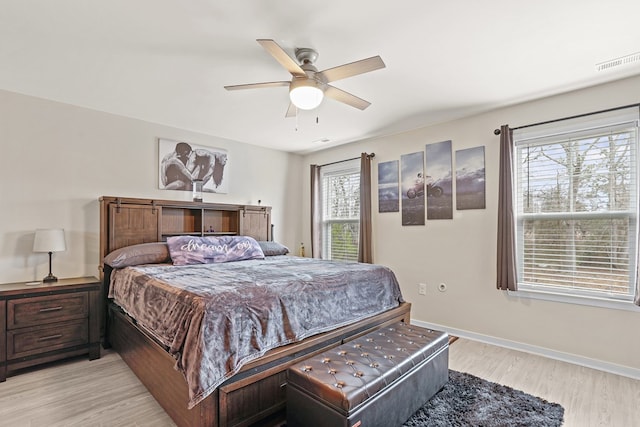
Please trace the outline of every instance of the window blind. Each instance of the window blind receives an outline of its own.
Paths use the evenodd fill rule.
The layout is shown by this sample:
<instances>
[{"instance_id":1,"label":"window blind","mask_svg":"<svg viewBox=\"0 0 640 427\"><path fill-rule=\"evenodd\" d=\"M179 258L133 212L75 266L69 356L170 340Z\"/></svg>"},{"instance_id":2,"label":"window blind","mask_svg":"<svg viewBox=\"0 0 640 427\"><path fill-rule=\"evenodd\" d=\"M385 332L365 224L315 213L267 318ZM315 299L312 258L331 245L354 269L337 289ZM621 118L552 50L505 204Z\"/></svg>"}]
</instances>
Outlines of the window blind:
<instances>
[{"instance_id":1,"label":"window blind","mask_svg":"<svg viewBox=\"0 0 640 427\"><path fill-rule=\"evenodd\" d=\"M356 160L321 168L322 187L323 233L323 253L328 259L347 261L357 261L358 255L359 222L360 208L360 177L359 164Z\"/></svg>"},{"instance_id":2,"label":"window blind","mask_svg":"<svg viewBox=\"0 0 640 427\"><path fill-rule=\"evenodd\" d=\"M633 107L518 130L514 130L515 154L514 152L516 238L519 289L535 288L580 295L605 295L617 299L630 299L634 296L638 229L638 172L637 146L638 142L638 107Z\"/></svg>"}]
</instances>

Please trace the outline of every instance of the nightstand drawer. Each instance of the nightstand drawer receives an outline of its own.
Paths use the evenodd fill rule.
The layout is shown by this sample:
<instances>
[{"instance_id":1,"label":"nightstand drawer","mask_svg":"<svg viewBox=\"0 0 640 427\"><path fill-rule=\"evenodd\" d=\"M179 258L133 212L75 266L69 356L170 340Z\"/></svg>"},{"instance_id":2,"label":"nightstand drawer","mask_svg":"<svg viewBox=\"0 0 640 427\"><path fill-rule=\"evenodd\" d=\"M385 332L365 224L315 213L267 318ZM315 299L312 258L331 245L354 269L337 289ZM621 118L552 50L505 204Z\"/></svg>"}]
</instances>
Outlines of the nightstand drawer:
<instances>
[{"instance_id":1,"label":"nightstand drawer","mask_svg":"<svg viewBox=\"0 0 640 427\"><path fill-rule=\"evenodd\" d=\"M49 323L77 319L84 319L88 317L88 295L85 291L80 293L74 293L34 297L9 300L7 306L7 329L12 329Z\"/></svg>"},{"instance_id":2,"label":"nightstand drawer","mask_svg":"<svg viewBox=\"0 0 640 427\"><path fill-rule=\"evenodd\" d=\"M7 332L7 359L13 359L65 348L88 343L88 322L84 319L56 324L51 324L46 326L26 328L20 330Z\"/></svg>"}]
</instances>

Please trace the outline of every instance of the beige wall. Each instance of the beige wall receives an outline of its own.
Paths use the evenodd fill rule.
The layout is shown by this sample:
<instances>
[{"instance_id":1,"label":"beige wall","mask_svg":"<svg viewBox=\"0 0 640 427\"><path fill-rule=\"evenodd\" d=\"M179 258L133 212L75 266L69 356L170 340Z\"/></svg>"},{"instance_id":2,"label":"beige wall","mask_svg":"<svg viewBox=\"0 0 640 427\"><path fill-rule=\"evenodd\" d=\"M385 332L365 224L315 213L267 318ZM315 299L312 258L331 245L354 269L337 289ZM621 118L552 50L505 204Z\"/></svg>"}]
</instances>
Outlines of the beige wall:
<instances>
[{"instance_id":1,"label":"beige wall","mask_svg":"<svg viewBox=\"0 0 640 427\"><path fill-rule=\"evenodd\" d=\"M377 213L377 184L373 194L374 262L389 266L395 271L406 299L412 303L412 319L474 337L640 377L640 340L636 339L640 326L640 310L627 311L512 297L495 289L499 138L492 132L503 124L517 126L630 104L637 103L640 76L615 83L502 109L470 118L428 127L397 135L367 140L306 156L303 169L307 170L310 163L320 164L357 156L362 152L376 152L373 167L373 182L377 183L377 163L397 159L403 154L424 150L425 144L451 140L455 150L485 145L487 206L484 210L454 211L454 220L427 220L425 226L402 226L400 213ZM427 296L418 295L417 283L427 283ZM303 214L305 237L309 234L308 211ZM436 287L441 281L449 286L446 292L439 292ZM302 205L308 207L308 193ZM308 176L304 186L308 188Z\"/></svg>"},{"instance_id":2,"label":"beige wall","mask_svg":"<svg viewBox=\"0 0 640 427\"><path fill-rule=\"evenodd\" d=\"M0 262L0 283L40 279L46 275L48 268L47 254L32 254L33 233L36 228L63 227L66 233L68 251L53 254L53 273L59 277L97 275L99 227L98 199L101 195L184 200L191 200L190 192L158 190L158 136L228 150L229 162L224 174L229 181L229 194L204 194L206 202L257 204L258 200L273 207L274 237L280 241L293 247L300 238L299 203L289 195L300 193L300 156L141 121L7 92L0 92Z\"/></svg>"}]
</instances>

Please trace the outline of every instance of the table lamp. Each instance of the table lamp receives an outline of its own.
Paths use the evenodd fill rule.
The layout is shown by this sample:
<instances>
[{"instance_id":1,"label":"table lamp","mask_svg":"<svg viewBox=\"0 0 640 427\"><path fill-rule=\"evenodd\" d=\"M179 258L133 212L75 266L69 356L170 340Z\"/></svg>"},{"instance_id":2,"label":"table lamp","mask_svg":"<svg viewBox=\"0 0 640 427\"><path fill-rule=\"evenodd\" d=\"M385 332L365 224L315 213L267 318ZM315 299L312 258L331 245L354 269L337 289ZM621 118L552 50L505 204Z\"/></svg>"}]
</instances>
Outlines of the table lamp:
<instances>
[{"instance_id":1,"label":"table lamp","mask_svg":"<svg viewBox=\"0 0 640 427\"><path fill-rule=\"evenodd\" d=\"M33 247L33 252L48 252L49 256L49 273L43 280L43 282L55 282L59 279L52 274L52 253L66 250L65 238L63 229L36 229Z\"/></svg>"}]
</instances>

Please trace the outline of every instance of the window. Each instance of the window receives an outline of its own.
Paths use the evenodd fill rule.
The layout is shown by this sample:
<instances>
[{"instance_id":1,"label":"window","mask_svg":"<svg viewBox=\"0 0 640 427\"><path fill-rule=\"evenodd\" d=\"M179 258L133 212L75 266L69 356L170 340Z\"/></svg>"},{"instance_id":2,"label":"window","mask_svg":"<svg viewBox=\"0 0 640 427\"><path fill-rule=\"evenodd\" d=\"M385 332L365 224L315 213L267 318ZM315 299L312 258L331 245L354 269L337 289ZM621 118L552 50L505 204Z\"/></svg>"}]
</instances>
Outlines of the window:
<instances>
[{"instance_id":1,"label":"window","mask_svg":"<svg viewBox=\"0 0 640 427\"><path fill-rule=\"evenodd\" d=\"M322 167L321 172L322 212L322 226L323 258L344 261L358 261L360 200L360 168L358 159Z\"/></svg>"},{"instance_id":2,"label":"window","mask_svg":"<svg viewBox=\"0 0 640 427\"><path fill-rule=\"evenodd\" d=\"M638 222L638 107L633 107L553 123L514 130L514 193L518 274L518 290L541 291L555 294L623 301L631 301L635 296Z\"/></svg>"}]
</instances>

